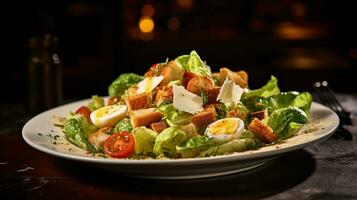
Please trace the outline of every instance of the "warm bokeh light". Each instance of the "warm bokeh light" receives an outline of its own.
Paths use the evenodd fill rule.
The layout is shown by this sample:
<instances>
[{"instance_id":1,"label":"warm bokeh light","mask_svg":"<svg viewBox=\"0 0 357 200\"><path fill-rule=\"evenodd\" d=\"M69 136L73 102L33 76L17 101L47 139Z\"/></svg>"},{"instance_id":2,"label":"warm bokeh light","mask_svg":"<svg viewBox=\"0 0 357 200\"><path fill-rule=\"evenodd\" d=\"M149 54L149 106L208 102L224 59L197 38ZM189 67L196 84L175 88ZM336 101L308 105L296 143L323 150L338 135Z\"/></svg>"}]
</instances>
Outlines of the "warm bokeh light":
<instances>
[{"instance_id":1,"label":"warm bokeh light","mask_svg":"<svg viewBox=\"0 0 357 200\"><path fill-rule=\"evenodd\" d=\"M141 32L145 33L149 33L153 31L154 27L154 22L152 18L150 17L142 17L139 22L139 28Z\"/></svg>"},{"instance_id":2,"label":"warm bokeh light","mask_svg":"<svg viewBox=\"0 0 357 200\"><path fill-rule=\"evenodd\" d=\"M172 17L168 20L167 25L170 30L177 30L179 28L180 24L180 23L179 19L175 17Z\"/></svg>"},{"instance_id":3,"label":"warm bokeh light","mask_svg":"<svg viewBox=\"0 0 357 200\"><path fill-rule=\"evenodd\" d=\"M155 11L154 12L154 7L150 4L146 4L141 8L141 12L143 16L153 17L151 16L153 16Z\"/></svg>"},{"instance_id":4,"label":"warm bokeh light","mask_svg":"<svg viewBox=\"0 0 357 200\"><path fill-rule=\"evenodd\" d=\"M193 6L193 1L191 0L176 0L176 2L177 6L184 10L188 10L192 8Z\"/></svg>"}]
</instances>

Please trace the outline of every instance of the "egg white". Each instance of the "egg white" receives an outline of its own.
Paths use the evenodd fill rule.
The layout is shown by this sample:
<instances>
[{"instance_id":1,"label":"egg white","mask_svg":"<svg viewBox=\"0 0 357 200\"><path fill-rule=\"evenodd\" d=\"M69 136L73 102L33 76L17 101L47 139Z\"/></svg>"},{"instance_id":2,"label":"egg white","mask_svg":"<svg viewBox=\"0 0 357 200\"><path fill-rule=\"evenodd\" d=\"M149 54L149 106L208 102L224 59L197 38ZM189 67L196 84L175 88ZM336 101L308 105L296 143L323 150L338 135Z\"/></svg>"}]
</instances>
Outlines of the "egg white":
<instances>
[{"instance_id":1,"label":"egg white","mask_svg":"<svg viewBox=\"0 0 357 200\"><path fill-rule=\"evenodd\" d=\"M214 122L209 125L206 130L205 133L208 137L212 138L213 141L217 143L225 143L239 138L243 132L244 130L244 122L239 118L223 118L225 119L221 119ZM236 129L235 128L234 133L221 133L213 134L211 131L212 127L216 124L221 122L223 120L234 120L238 125Z\"/></svg>"},{"instance_id":2,"label":"egg white","mask_svg":"<svg viewBox=\"0 0 357 200\"><path fill-rule=\"evenodd\" d=\"M91 120L95 126L99 128L111 126L115 126L117 122L124 118L126 115L127 111L127 107L124 105L109 105L111 106L106 106L98 109L92 112L90 115Z\"/></svg>"}]
</instances>

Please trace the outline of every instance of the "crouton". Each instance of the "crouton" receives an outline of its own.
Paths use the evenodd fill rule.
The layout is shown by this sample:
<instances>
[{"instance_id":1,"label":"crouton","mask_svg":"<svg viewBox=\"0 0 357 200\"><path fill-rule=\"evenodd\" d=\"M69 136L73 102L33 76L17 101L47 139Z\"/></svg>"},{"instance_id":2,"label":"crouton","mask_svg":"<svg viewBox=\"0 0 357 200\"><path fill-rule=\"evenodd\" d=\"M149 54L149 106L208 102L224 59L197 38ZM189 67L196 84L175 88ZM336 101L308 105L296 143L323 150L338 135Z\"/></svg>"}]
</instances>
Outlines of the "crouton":
<instances>
[{"instance_id":1,"label":"crouton","mask_svg":"<svg viewBox=\"0 0 357 200\"><path fill-rule=\"evenodd\" d=\"M129 111L141 109L148 108L150 103L149 100L149 98L146 92L143 93L131 96L128 97L125 101Z\"/></svg>"},{"instance_id":2,"label":"crouton","mask_svg":"<svg viewBox=\"0 0 357 200\"><path fill-rule=\"evenodd\" d=\"M217 116L217 111L216 113L215 105L213 104L208 104L210 105L207 105L204 107L204 111L210 112L214 113L215 116Z\"/></svg>"},{"instance_id":3,"label":"crouton","mask_svg":"<svg viewBox=\"0 0 357 200\"><path fill-rule=\"evenodd\" d=\"M212 72L212 77L217 79L218 81L220 78L220 73L218 72L214 72L213 74Z\"/></svg>"},{"instance_id":4,"label":"crouton","mask_svg":"<svg viewBox=\"0 0 357 200\"><path fill-rule=\"evenodd\" d=\"M109 98L107 103L108 107L109 105L113 105L119 103L121 98L118 96L113 96Z\"/></svg>"},{"instance_id":5,"label":"crouton","mask_svg":"<svg viewBox=\"0 0 357 200\"><path fill-rule=\"evenodd\" d=\"M162 121L158 122L151 123L151 126L150 124L151 129L152 129L158 133L159 133L165 129L167 128L167 126L165 122Z\"/></svg>"},{"instance_id":6,"label":"crouton","mask_svg":"<svg viewBox=\"0 0 357 200\"><path fill-rule=\"evenodd\" d=\"M216 120L216 117L214 112L210 111L204 111L199 113L198 113L190 117L189 116L189 121L194 124L197 128L205 128L210 124Z\"/></svg>"},{"instance_id":7,"label":"crouton","mask_svg":"<svg viewBox=\"0 0 357 200\"><path fill-rule=\"evenodd\" d=\"M160 76L158 75L160 75L162 70L164 66L163 64L157 63L158 64L153 64L150 68L144 75L144 77Z\"/></svg>"},{"instance_id":8,"label":"crouton","mask_svg":"<svg viewBox=\"0 0 357 200\"><path fill-rule=\"evenodd\" d=\"M228 111L226 116L229 117L237 117L244 121L247 117L248 116L248 112L246 112L236 108L232 108L234 109Z\"/></svg>"},{"instance_id":9,"label":"crouton","mask_svg":"<svg viewBox=\"0 0 357 200\"><path fill-rule=\"evenodd\" d=\"M235 73L237 74L246 82L244 83L248 83L248 73L246 71L242 70L239 71Z\"/></svg>"},{"instance_id":10,"label":"crouton","mask_svg":"<svg viewBox=\"0 0 357 200\"><path fill-rule=\"evenodd\" d=\"M268 117L268 113L267 109L265 109L263 110L258 111L251 113L251 115L252 117L257 118L260 120L264 119Z\"/></svg>"},{"instance_id":11,"label":"crouton","mask_svg":"<svg viewBox=\"0 0 357 200\"><path fill-rule=\"evenodd\" d=\"M206 91L208 96L208 103L216 103L217 101L217 97L220 91L220 87L216 87L209 89Z\"/></svg>"},{"instance_id":12,"label":"crouton","mask_svg":"<svg viewBox=\"0 0 357 200\"><path fill-rule=\"evenodd\" d=\"M269 126L261 122L258 118L254 118L248 127L248 129L254 133L259 139L266 143L270 143L276 140L277 140L278 137Z\"/></svg>"},{"instance_id":13,"label":"crouton","mask_svg":"<svg viewBox=\"0 0 357 200\"><path fill-rule=\"evenodd\" d=\"M179 129L185 132L188 138L191 138L198 135L196 127L193 123L189 123L189 124L182 126L179 127Z\"/></svg>"},{"instance_id":14,"label":"crouton","mask_svg":"<svg viewBox=\"0 0 357 200\"><path fill-rule=\"evenodd\" d=\"M174 61L170 61L169 63L165 64L166 65L162 68L161 75L165 77L164 78L160 85L161 86L168 84L169 82L177 80L182 81L183 76L185 71L182 66L178 62Z\"/></svg>"},{"instance_id":15,"label":"crouton","mask_svg":"<svg viewBox=\"0 0 357 200\"><path fill-rule=\"evenodd\" d=\"M187 86L187 90L195 94L199 95L201 94L201 90L206 91L210 90L210 89L214 88L214 83L212 79L206 76L195 76L188 81Z\"/></svg>"},{"instance_id":16,"label":"crouton","mask_svg":"<svg viewBox=\"0 0 357 200\"><path fill-rule=\"evenodd\" d=\"M155 112L155 108L147 108L149 109L144 109L134 110L130 112L129 111L131 123L133 127L147 126L154 122L157 122L161 120L163 116L160 112L156 111Z\"/></svg>"},{"instance_id":17,"label":"crouton","mask_svg":"<svg viewBox=\"0 0 357 200\"><path fill-rule=\"evenodd\" d=\"M164 86L160 89L157 91L155 99L155 103L158 107L161 103L166 102L172 102L173 98L173 91L172 86L168 86L166 85Z\"/></svg>"},{"instance_id":18,"label":"crouton","mask_svg":"<svg viewBox=\"0 0 357 200\"><path fill-rule=\"evenodd\" d=\"M100 128L97 132L92 133L88 135L88 139L89 143L96 146L97 147L102 147L105 140L111 135L109 134L112 130L112 128L110 127L102 127L104 128Z\"/></svg>"},{"instance_id":19,"label":"crouton","mask_svg":"<svg viewBox=\"0 0 357 200\"><path fill-rule=\"evenodd\" d=\"M248 83L248 76L245 71L240 71L236 73L225 67L220 69L220 79L219 79L221 84L223 84L227 77L230 80L234 81L234 82L243 88L247 87Z\"/></svg>"}]
</instances>

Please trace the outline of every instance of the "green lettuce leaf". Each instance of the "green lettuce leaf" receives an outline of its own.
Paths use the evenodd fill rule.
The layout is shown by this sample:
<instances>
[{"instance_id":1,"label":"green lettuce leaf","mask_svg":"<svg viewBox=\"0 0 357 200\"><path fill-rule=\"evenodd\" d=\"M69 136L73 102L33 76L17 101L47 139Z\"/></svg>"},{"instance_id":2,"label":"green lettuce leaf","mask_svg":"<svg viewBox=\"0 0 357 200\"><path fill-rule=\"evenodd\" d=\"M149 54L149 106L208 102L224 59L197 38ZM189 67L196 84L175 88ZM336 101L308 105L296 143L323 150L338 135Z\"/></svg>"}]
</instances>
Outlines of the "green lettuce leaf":
<instances>
[{"instance_id":1,"label":"green lettuce leaf","mask_svg":"<svg viewBox=\"0 0 357 200\"><path fill-rule=\"evenodd\" d=\"M131 132L133 129L132 125L129 119L127 118L123 118L125 119L120 120L116 125L113 130L114 133L122 132L123 131Z\"/></svg>"},{"instance_id":2,"label":"green lettuce leaf","mask_svg":"<svg viewBox=\"0 0 357 200\"><path fill-rule=\"evenodd\" d=\"M302 92L295 98L293 102L293 106L295 106L303 110L307 115L312 103L312 95L308 92Z\"/></svg>"},{"instance_id":3,"label":"green lettuce leaf","mask_svg":"<svg viewBox=\"0 0 357 200\"><path fill-rule=\"evenodd\" d=\"M295 91L291 91L289 92L282 92L277 95L272 96L268 98L258 98L256 102L256 105L260 105L260 107L263 107L268 109L269 113L273 112L273 111L281 108L292 107L296 107L302 109L307 115L311 106L312 100L312 96L310 93L306 92L300 93Z\"/></svg>"},{"instance_id":4,"label":"green lettuce leaf","mask_svg":"<svg viewBox=\"0 0 357 200\"><path fill-rule=\"evenodd\" d=\"M210 70L209 69L199 56L196 51L191 51L190 55L183 55L176 58L175 61L181 64L183 68L187 71L194 73L198 75L205 76L211 76Z\"/></svg>"},{"instance_id":5,"label":"green lettuce leaf","mask_svg":"<svg viewBox=\"0 0 357 200\"><path fill-rule=\"evenodd\" d=\"M258 89L252 90L248 92L243 94L242 97L243 99L247 99L261 97L267 98L268 97L279 94L280 92L280 90L278 86L278 81L276 77L272 76L271 75L271 79L262 87Z\"/></svg>"},{"instance_id":6,"label":"green lettuce leaf","mask_svg":"<svg viewBox=\"0 0 357 200\"><path fill-rule=\"evenodd\" d=\"M175 156L176 154L176 146L182 143L187 138L186 133L180 130L176 127L169 127L161 132L156 139L154 146L153 151L156 156L163 156L168 157L170 158Z\"/></svg>"},{"instance_id":7,"label":"green lettuce leaf","mask_svg":"<svg viewBox=\"0 0 357 200\"><path fill-rule=\"evenodd\" d=\"M135 139L135 155L145 156L154 154L153 153L153 150L156 139L158 135L155 131L152 130L145 127L138 127L133 130L132 133Z\"/></svg>"},{"instance_id":8,"label":"green lettuce leaf","mask_svg":"<svg viewBox=\"0 0 357 200\"><path fill-rule=\"evenodd\" d=\"M91 152L94 152L99 149L97 149L89 144L88 139L88 135L93 132L97 131L97 128L93 125L88 122L86 118L81 115L77 114L74 114L67 117L66 122L64 125L63 131L65 134L68 140L75 145L81 148Z\"/></svg>"},{"instance_id":9,"label":"green lettuce leaf","mask_svg":"<svg viewBox=\"0 0 357 200\"><path fill-rule=\"evenodd\" d=\"M196 156L201 152L215 145L215 144L212 140L212 139L206 136L204 136L198 135L191 138L187 141L183 143L176 147L177 153L180 153L182 157L187 158L195 157Z\"/></svg>"},{"instance_id":10,"label":"green lettuce leaf","mask_svg":"<svg viewBox=\"0 0 357 200\"><path fill-rule=\"evenodd\" d=\"M248 138L244 139L239 139L228 142L221 145L212 147L206 150L201 152L197 157L204 157L229 154L236 152L239 152L254 148L255 147L255 143L254 139Z\"/></svg>"},{"instance_id":11,"label":"green lettuce leaf","mask_svg":"<svg viewBox=\"0 0 357 200\"><path fill-rule=\"evenodd\" d=\"M93 95L91 100L88 104L88 108L92 111L96 110L102 107L104 107L104 98L96 95Z\"/></svg>"},{"instance_id":12,"label":"green lettuce leaf","mask_svg":"<svg viewBox=\"0 0 357 200\"><path fill-rule=\"evenodd\" d=\"M122 74L116 79L112 82L108 89L109 96L120 96L124 94L125 90L126 90L131 86L143 80L143 77L134 73L124 73L126 74Z\"/></svg>"},{"instance_id":13,"label":"green lettuce leaf","mask_svg":"<svg viewBox=\"0 0 357 200\"><path fill-rule=\"evenodd\" d=\"M258 89L252 90L246 93L243 93L241 100L241 102L251 111L255 111L263 109L259 107L263 106L262 105L260 101L271 96L277 95L281 92L278 86L278 79L271 75L271 79L262 87Z\"/></svg>"},{"instance_id":14,"label":"green lettuce leaf","mask_svg":"<svg viewBox=\"0 0 357 200\"><path fill-rule=\"evenodd\" d=\"M296 107L286 107L288 108L283 108L275 110L271 113L270 117L263 120L264 123L267 123L268 126L272 128L275 133L277 133L280 139L284 139L293 136L302 126L308 122L308 118L305 112L302 110Z\"/></svg>"},{"instance_id":15,"label":"green lettuce leaf","mask_svg":"<svg viewBox=\"0 0 357 200\"><path fill-rule=\"evenodd\" d=\"M176 110L173 105L172 103L168 104L162 104L157 108L159 112L161 112L164 116L164 118L169 125L172 126L183 125L187 125L189 122L189 118L190 114L186 112Z\"/></svg>"}]
</instances>

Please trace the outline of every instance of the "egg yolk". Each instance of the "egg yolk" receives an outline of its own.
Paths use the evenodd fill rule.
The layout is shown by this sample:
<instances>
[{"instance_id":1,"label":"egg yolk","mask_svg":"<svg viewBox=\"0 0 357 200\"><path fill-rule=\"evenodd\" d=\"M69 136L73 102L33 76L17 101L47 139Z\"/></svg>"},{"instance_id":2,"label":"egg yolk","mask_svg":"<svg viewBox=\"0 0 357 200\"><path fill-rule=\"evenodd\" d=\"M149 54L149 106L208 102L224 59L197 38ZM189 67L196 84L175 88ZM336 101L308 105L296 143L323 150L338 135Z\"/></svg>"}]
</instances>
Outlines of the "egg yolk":
<instances>
[{"instance_id":1,"label":"egg yolk","mask_svg":"<svg viewBox=\"0 0 357 200\"><path fill-rule=\"evenodd\" d=\"M108 114L116 111L117 110L113 107L115 106L111 106L109 107L105 107L101 109L98 110L95 116L99 118L104 116Z\"/></svg>"},{"instance_id":2,"label":"egg yolk","mask_svg":"<svg viewBox=\"0 0 357 200\"><path fill-rule=\"evenodd\" d=\"M209 128L210 133L213 134L234 134L238 127L238 122L236 120L228 119L223 119L225 120L218 121Z\"/></svg>"}]
</instances>

